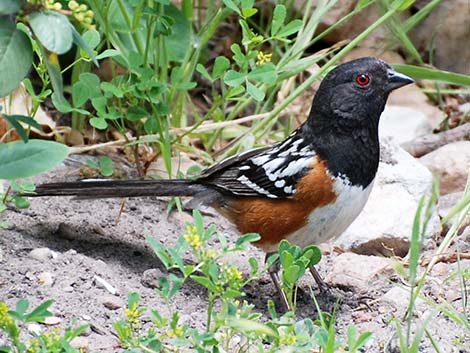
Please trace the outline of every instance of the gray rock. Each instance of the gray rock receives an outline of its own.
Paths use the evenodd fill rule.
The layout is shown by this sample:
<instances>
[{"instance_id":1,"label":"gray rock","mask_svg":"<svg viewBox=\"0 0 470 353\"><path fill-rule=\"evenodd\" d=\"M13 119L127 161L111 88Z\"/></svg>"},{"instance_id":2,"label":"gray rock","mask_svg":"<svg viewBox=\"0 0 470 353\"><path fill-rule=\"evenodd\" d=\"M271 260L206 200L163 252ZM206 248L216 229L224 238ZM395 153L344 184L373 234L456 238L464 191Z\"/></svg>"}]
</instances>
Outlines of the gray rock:
<instances>
[{"instance_id":1,"label":"gray rock","mask_svg":"<svg viewBox=\"0 0 470 353\"><path fill-rule=\"evenodd\" d=\"M423 22L414 28L410 33L410 37L415 45L421 52L428 52L431 42L433 50L434 65L440 69L468 74L470 74L470 46L466 45L470 36L470 27L469 23L470 11L470 2L467 0L446 0L440 2ZM421 1L421 7L426 5L430 1Z\"/></svg>"},{"instance_id":2,"label":"gray rock","mask_svg":"<svg viewBox=\"0 0 470 353\"><path fill-rule=\"evenodd\" d=\"M123 300L118 297L114 296L105 296L102 298L102 302L104 306L108 309L112 310L116 310L121 308L125 305L124 304Z\"/></svg>"},{"instance_id":3,"label":"gray rock","mask_svg":"<svg viewBox=\"0 0 470 353\"><path fill-rule=\"evenodd\" d=\"M39 281L39 284L43 286L51 286L53 283L53 276L51 272L44 271L46 272L42 272L37 276Z\"/></svg>"},{"instance_id":4,"label":"gray rock","mask_svg":"<svg viewBox=\"0 0 470 353\"><path fill-rule=\"evenodd\" d=\"M31 258L39 261L44 262L52 258L53 255L51 250L49 248L43 247L45 248L37 248L30 251L28 255Z\"/></svg>"},{"instance_id":5,"label":"gray rock","mask_svg":"<svg viewBox=\"0 0 470 353\"><path fill-rule=\"evenodd\" d=\"M88 352L89 342L88 338L81 336L79 336L74 338L70 341L70 344L73 348L78 349L81 351Z\"/></svg>"},{"instance_id":6,"label":"gray rock","mask_svg":"<svg viewBox=\"0 0 470 353\"><path fill-rule=\"evenodd\" d=\"M0 261L1 263L4 259L5 258L4 254L4 250L0 247Z\"/></svg>"},{"instance_id":7,"label":"gray rock","mask_svg":"<svg viewBox=\"0 0 470 353\"><path fill-rule=\"evenodd\" d=\"M378 276L392 270L390 259L381 257L360 255L352 253L344 253L333 259L333 266L325 279L327 283L334 286L341 287L354 288L356 291L363 292L367 291L371 282L379 277Z\"/></svg>"},{"instance_id":8,"label":"gray rock","mask_svg":"<svg viewBox=\"0 0 470 353\"><path fill-rule=\"evenodd\" d=\"M159 286L158 281L159 278L163 276L163 274L161 270L154 268L144 271L144 272L142 276L141 282L145 287L152 288L156 288Z\"/></svg>"},{"instance_id":9,"label":"gray rock","mask_svg":"<svg viewBox=\"0 0 470 353\"><path fill-rule=\"evenodd\" d=\"M457 203L461 200L463 196L463 192L456 192L458 193L453 193L441 196L439 199L438 207L439 215L442 218L446 217L451 211ZM470 214L468 214L463 220L459 227L458 232L459 234L463 233L465 228L467 228L470 224ZM450 219L447 223L447 227L450 228L458 219L458 214Z\"/></svg>"},{"instance_id":10,"label":"gray rock","mask_svg":"<svg viewBox=\"0 0 470 353\"><path fill-rule=\"evenodd\" d=\"M440 179L440 193L444 195L455 192L463 191L470 171L470 141L458 141L441 147L434 151L424 156L419 159L430 171Z\"/></svg>"},{"instance_id":11,"label":"gray rock","mask_svg":"<svg viewBox=\"0 0 470 353\"><path fill-rule=\"evenodd\" d=\"M381 301L392 305L396 309L398 316L402 316L406 311L408 307L410 299L410 294L409 290L402 287L396 286L392 288L382 296ZM423 300L419 298L417 298L414 305L414 313L423 312L426 308L425 304Z\"/></svg>"},{"instance_id":12,"label":"gray rock","mask_svg":"<svg viewBox=\"0 0 470 353\"><path fill-rule=\"evenodd\" d=\"M379 128L379 135L382 137L391 137L394 143L400 144L411 141L421 136L432 133L432 127L425 114L415 109L402 106L392 106L388 105L385 109L381 117Z\"/></svg>"},{"instance_id":13,"label":"gray rock","mask_svg":"<svg viewBox=\"0 0 470 353\"><path fill-rule=\"evenodd\" d=\"M432 176L430 172L406 152L388 140L383 140L381 147L381 160L373 189L363 211L345 232L334 243L339 246L361 254L380 254L388 256L394 255L405 256L409 249L409 243L414 217L421 195L430 193L432 186ZM428 224L427 231L427 239L441 232L441 226L437 211L434 211Z\"/></svg>"}]
</instances>

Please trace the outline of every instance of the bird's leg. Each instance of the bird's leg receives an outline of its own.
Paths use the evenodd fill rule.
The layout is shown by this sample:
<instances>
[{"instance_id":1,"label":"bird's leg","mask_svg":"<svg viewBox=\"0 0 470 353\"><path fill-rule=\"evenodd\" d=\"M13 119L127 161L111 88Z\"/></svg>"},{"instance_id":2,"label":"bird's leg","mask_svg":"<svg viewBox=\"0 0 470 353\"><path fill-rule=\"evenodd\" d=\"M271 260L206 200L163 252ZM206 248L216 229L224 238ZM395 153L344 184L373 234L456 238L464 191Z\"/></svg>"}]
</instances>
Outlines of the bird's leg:
<instances>
[{"instance_id":1,"label":"bird's leg","mask_svg":"<svg viewBox=\"0 0 470 353\"><path fill-rule=\"evenodd\" d=\"M311 274L318 286L321 293L324 293L328 291L328 286L324 281L314 266L310 266L309 269Z\"/></svg>"},{"instance_id":2,"label":"bird's leg","mask_svg":"<svg viewBox=\"0 0 470 353\"><path fill-rule=\"evenodd\" d=\"M280 264L279 260L277 260L269 267L268 271L272 281L277 291L280 298L282 307L283 307L284 311L290 311L290 306L288 302L287 297L285 293L282 289L279 278ZM266 262L268 258L272 253L266 255L265 262Z\"/></svg>"}]
</instances>

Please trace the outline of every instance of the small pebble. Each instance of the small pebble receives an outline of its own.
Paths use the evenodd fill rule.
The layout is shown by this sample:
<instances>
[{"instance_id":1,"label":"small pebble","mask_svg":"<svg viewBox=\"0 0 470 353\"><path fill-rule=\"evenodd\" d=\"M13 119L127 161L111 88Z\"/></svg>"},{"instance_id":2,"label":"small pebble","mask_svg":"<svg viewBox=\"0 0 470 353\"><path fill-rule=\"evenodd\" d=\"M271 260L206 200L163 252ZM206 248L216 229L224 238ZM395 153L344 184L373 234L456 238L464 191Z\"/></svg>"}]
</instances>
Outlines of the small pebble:
<instances>
[{"instance_id":1,"label":"small pebble","mask_svg":"<svg viewBox=\"0 0 470 353\"><path fill-rule=\"evenodd\" d=\"M51 286L53 283L53 278L52 273L45 271L47 272L42 272L37 276L39 281L39 284L45 286Z\"/></svg>"},{"instance_id":2,"label":"small pebble","mask_svg":"<svg viewBox=\"0 0 470 353\"><path fill-rule=\"evenodd\" d=\"M0 249L0 261L1 263L4 259L4 251L1 247Z\"/></svg>"},{"instance_id":3,"label":"small pebble","mask_svg":"<svg viewBox=\"0 0 470 353\"><path fill-rule=\"evenodd\" d=\"M85 351L85 352L88 351L89 342L88 338L81 336L80 336L73 338L70 342L70 344L73 348Z\"/></svg>"},{"instance_id":4,"label":"small pebble","mask_svg":"<svg viewBox=\"0 0 470 353\"><path fill-rule=\"evenodd\" d=\"M65 292L69 293L74 291L74 288L71 286L66 286L61 289Z\"/></svg>"},{"instance_id":5,"label":"small pebble","mask_svg":"<svg viewBox=\"0 0 470 353\"><path fill-rule=\"evenodd\" d=\"M158 279L164 275L162 271L158 269L154 268L144 271L143 273L141 281L142 285L149 288L156 288L159 286L158 281Z\"/></svg>"},{"instance_id":6,"label":"small pebble","mask_svg":"<svg viewBox=\"0 0 470 353\"><path fill-rule=\"evenodd\" d=\"M37 248L30 251L28 255L31 258L39 261L44 262L48 260L53 256L52 252L49 248L43 247L45 248Z\"/></svg>"},{"instance_id":7,"label":"small pebble","mask_svg":"<svg viewBox=\"0 0 470 353\"><path fill-rule=\"evenodd\" d=\"M40 335L42 330L40 325L36 323L31 323L27 325L27 329L30 333L38 335Z\"/></svg>"},{"instance_id":8,"label":"small pebble","mask_svg":"<svg viewBox=\"0 0 470 353\"><path fill-rule=\"evenodd\" d=\"M45 318L43 323L47 325L57 325L61 323L62 321L62 319L56 316L50 316Z\"/></svg>"},{"instance_id":9,"label":"small pebble","mask_svg":"<svg viewBox=\"0 0 470 353\"><path fill-rule=\"evenodd\" d=\"M124 305L123 301L119 298L115 296L105 296L102 298L102 302L104 306L108 309L112 310L116 310L122 308Z\"/></svg>"}]
</instances>

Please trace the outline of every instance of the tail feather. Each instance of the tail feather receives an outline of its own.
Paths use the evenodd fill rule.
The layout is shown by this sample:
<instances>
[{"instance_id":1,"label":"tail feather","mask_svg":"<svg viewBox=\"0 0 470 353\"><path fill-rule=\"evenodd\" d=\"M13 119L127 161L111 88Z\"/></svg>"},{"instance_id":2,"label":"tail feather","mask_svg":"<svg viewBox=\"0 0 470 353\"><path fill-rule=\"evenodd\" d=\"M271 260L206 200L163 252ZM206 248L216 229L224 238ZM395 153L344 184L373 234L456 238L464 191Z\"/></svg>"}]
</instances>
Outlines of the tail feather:
<instances>
[{"instance_id":1,"label":"tail feather","mask_svg":"<svg viewBox=\"0 0 470 353\"><path fill-rule=\"evenodd\" d=\"M75 196L79 198L108 198L154 196L192 196L199 192L206 191L207 187L197 184L190 180L82 180L84 181L41 184L36 187L35 193L27 196Z\"/></svg>"}]
</instances>

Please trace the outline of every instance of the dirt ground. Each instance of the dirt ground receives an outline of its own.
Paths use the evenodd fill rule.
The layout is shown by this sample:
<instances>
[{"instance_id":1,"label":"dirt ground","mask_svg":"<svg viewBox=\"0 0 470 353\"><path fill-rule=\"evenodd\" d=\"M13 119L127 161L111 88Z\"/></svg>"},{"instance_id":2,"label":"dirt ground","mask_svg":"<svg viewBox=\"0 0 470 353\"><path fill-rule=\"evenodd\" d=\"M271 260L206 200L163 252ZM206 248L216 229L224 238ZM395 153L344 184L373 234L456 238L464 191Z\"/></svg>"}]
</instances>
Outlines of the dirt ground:
<instances>
[{"instance_id":1,"label":"dirt ground","mask_svg":"<svg viewBox=\"0 0 470 353\"><path fill-rule=\"evenodd\" d=\"M60 319L59 326L66 327L74 319L81 323L92 323L92 329L85 334L90 352L117 352L121 351L112 326L113 322L124 317L124 309L128 292L140 292L142 305L151 308L157 308L165 313L165 304L154 291L143 284L144 270L155 269L164 274L165 270L144 240L146 236L151 235L170 247L185 230L185 221L192 219L189 215L174 213L167 217L165 202L149 198L129 199L118 223L116 221L121 205L121 200L97 200L77 201L66 198L33 199L30 209L9 211L3 213L10 225L9 230L0 231L0 298L12 307L21 298L27 298L34 306L47 299L54 299L53 314ZM337 297L342 299L337 312L337 330L344 337L345 327L354 322L359 331L372 331L374 336L362 352L382 352L395 331L390 321L393 317L400 317L399 308L382 300L382 296L392 288L398 279L394 274L377 279L369 286L366 292L359 293L335 288L333 292L335 298L318 296L322 310L331 310ZM204 288L194 282L187 282L170 305L181 312L182 321L193 327L201 327L205 324L207 295ZM428 325L429 332L438 341L443 352L470 352L470 337L466 336L462 328L440 313L432 319ZM266 303L269 298L274 298L279 305L274 288L267 275L246 287L247 300L255 304L256 310L267 317ZM442 283L446 274L430 274L423 292L432 298L437 298L445 292L458 291L458 281ZM307 277L301 282L305 291L301 292L298 302L298 317L316 317L313 303L308 294L308 285L313 284L311 277ZM262 252L252 247L245 254L229 259L244 272L248 274L248 258L255 255L261 262L264 257ZM205 216L205 224L216 223L220 230L236 237L235 229L222 218ZM43 261L31 258L29 254L31 250L45 247L51 249L54 256ZM323 276L327 273L337 254L328 254L323 258L318 270ZM68 172L62 167L38 179L41 181L63 178ZM114 296L96 283L95 276L99 276L116 288L117 292ZM417 323L432 311L432 307L423 303L418 309ZM39 279L44 272L52 274L52 284L44 285ZM420 352L433 352L429 340L423 340ZM390 343L389 352L397 352ZM459 307L458 295L453 304ZM456 268L456 264L449 264L451 270Z\"/></svg>"}]
</instances>

